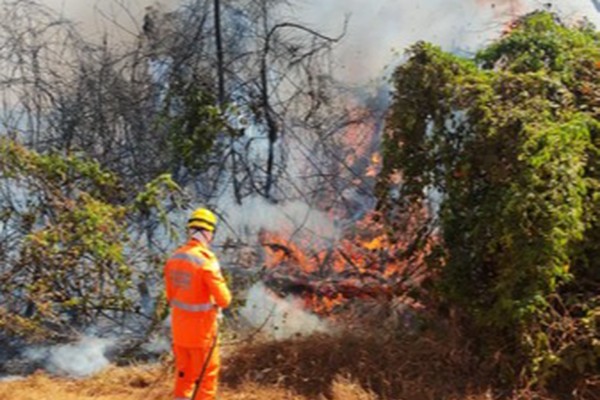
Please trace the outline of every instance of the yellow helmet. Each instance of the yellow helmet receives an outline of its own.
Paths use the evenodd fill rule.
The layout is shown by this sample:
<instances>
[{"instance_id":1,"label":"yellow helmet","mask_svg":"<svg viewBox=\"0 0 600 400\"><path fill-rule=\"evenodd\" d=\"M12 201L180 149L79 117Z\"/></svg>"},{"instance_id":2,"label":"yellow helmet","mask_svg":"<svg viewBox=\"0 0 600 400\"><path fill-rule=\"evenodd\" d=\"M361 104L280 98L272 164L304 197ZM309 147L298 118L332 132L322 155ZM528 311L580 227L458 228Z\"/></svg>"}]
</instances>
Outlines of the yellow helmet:
<instances>
[{"instance_id":1,"label":"yellow helmet","mask_svg":"<svg viewBox=\"0 0 600 400\"><path fill-rule=\"evenodd\" d=\"M193 228L198 229L202 229L206 230L210 232L214 232L217 222L217 218L213 212L208 209L204 208L197 208L189 217L187 225L188 229L192 229Z\"/></svg>"}]
</instances>

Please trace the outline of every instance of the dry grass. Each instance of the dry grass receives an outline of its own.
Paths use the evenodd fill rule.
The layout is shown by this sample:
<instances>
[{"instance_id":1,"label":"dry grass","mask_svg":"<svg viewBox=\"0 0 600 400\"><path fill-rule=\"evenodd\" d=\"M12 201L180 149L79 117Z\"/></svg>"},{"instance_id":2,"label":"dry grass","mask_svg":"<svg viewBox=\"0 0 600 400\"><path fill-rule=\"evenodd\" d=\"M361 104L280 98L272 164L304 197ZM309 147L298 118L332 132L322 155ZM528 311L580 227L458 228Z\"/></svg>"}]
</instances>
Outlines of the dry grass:
<instances>
[{"instance_id":1,"label":"dry grass","mask_svg":"<svg viewBox=\"0 0 600 400\"><path fill-rule=\"evenodd\" d=\"M418 338L384 338L375 336L346 334L338 337L321 336L276 342L257 342L223 349L225 354L220 400L394 400L446 400L547 399L538 393L524 392L501 395L490 388L493 379L480 367L463 347L444 338L424 335ZM167 361L161 364L110 368L91 378L80 380L51 377L44 373L38 372L24 380L0 383L0 400L160 400L172 398L172 363ZM593 395L573 398L596 399Z\"/></svg>"},{"instance_id":2,"label":"dry grass","mask_svg":"<svg viewBox=\"0 0 600 400\"><path fill-rule=\"evenodd\" d=\"M378 336L346 334L338 337L319 336L276 342L254 343L238 349L228 357L223 373L223 380L229 388L236 388L245 382L251 381L263 386L276 385L290 389L310 399L316 399L323 396L328 399L400 399L407 400L488 398L489 390L485 383L490 381L466 351L452 346L445 339L423 336L419 338L386 338Z\"/></svg>"},{"instance_id":3,"label":"dry grass","mask_svg":"<svg viewBox=\"0 0 600 400\"><path fill-rule=\"evenodd\" d=\"M144 367L111 368L92 378L83 380L63 379L49 376L40 372L33 375L24 380L0 383L0 400L159 400L171 398L171 375L164 376L170 369L163 366ZM308 400L307 397L295 394L292 390L272 385L265 386L250 382L245 382L233 389L224 386L221 391L221 399L238 400L264 400L269 399L292 400ZM362 388L359 384L346 378L340 377L333 380L333 400L377 400L376 396ZM322 395L319 399L326 399Z\"/></svg>"},{"instance_id":4,"label":"dry grass","mask_svg":"<svg viewBox=\"0 0 600 400\"><path fill-rule=\"evenodd\" d=\"M40 372L33 375L24 380L0 383L0 400L163 400L172 398L172 378L171 368L164 365L157 365L149 367L134 367L110 368L91 378L82 380L56 378ZM258 400L271 399L294 400L306 400L306 398L295 395L287 389L270 386L264 387L250 383L244 383L234 390L224 387L221 393L221 399L242 400Z\"/></svg>"},{"instance_id":5,"label":"dry grass","mask_svg":"<svg viewBox=\"0 0 600 400\"><path fill-rule=\"evenodd\" d=\"M13 381L0 384L0 400L68 400L83 399L114 400L118 399L131 400L137 399L154 400L170 398L170 381L162 374L168 371L164 366L155 366L153 367L134 367L122 368L112 367L88 379L70 379L51 377L41 372L36 373L24 380Z\"/></svg>"},{"instance_id":6,"label":"dry grass","mask_svg":"<svg viewBox=\"0 0 600 400\"><path fill-rule=\"evenodd\" d=\"M377 396L372 392L365 389L358 383L350 378L341 376L337 376L332 383L331 391L333 399L338 400L350 399L355 400L376 400Z\"/></svg>"}]
</instances>

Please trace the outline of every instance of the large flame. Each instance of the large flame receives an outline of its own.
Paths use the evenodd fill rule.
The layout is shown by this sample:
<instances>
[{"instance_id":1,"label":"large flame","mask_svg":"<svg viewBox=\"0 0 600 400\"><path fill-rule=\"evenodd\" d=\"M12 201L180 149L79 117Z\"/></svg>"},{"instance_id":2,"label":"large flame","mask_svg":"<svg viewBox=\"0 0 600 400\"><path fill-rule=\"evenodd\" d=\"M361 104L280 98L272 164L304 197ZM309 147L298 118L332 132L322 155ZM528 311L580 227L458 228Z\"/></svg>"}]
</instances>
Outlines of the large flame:
<instances>
[{"instance_id":1,"label":"large flame","mask_svg":"<svg viewBox=\"0 0 600 400\"><path fill-rule=\"evenodd\" d=\"M416 236L418 227L427 215L421 211L407 217L401 230L391 232L389 226L385 226L379 213L372 212L356 223L347 235L334 244L325 248L315 248L310 239L289 240L287 235L265 231L261 232L261 243L265 250L266 282L286 294L291 293L301 296L304 300L307 308L320 315L331 315L348 305L350 300L365 299L385 302L394 299L403 298L415 305L408 294L412 289L418 287L427 275L424 260L431 250L435 238L431 236L422 247L411 253L411 242Z\"/></svg>"},{"instance_id":2,"label":"large flame","mask_svg":"<svg viewBox=\"0 0 600 400\"><path fill-rule=\"evenodd\" d=\"M338 192L322 193L318 204L321 209L329 210L332 220L354 221L335 242L319 239L318 232L282 231L280 227L275 230L265 230L260 233L260 241L265 252L265 283L283 295L295 294L303 298L307 308L320 315L332 315L348 306L356 300L371 300L385 302L407 296L412 287L419 286L426 274L424 258L431 250L432 238L413 252L413 245L428 216L424 208L417 209L405 215L396 216L393 222L378 212L364 210L373 206L371 198L366 193L372 193L377 175L381 169L382 157L379 152L381 121L377 114L364 105L357 97L347 107L348 116L344 134L340 138L340 161L336 175ZM345 198L341 205L333 200L336 196ZM355 222L356 214L363 214L362 218Z\"/></svg>"}]
</instances>

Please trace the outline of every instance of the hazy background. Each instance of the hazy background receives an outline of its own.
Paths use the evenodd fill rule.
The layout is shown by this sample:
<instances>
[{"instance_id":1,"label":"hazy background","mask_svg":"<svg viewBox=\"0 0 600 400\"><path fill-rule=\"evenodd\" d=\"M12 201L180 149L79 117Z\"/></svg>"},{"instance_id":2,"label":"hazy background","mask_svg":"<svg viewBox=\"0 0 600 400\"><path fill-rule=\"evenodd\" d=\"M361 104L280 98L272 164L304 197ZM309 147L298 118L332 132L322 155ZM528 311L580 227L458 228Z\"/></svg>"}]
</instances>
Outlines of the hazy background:
<instances>
[{"instance_id":1,"label":"hazy background","mask_svg":"<svg viewBox=\"0 0 600 400\"><path fill-rule=\"evenodd\" d=\"M294 14L289 17L331 36L336 36L343 31L344 17L349 16L347 34L336 51L336 58L341 67L336 72L338 78L349 83L360 84L382 76L389 64L394 64L407 46L419 40L425 40L439 45L448 50L469 53L484 45L498 35L511 18L536 9L549 8L568 20L587 19L600 26L600 15L592 0L563 0L551 1L529 0L429 0L420 1L408 0L300 0L292 3ZM159 2L147 0L41 0L45 4L78 23L79 28L88 35L99 37L107 30L123 39L138 35L146 7L158 5L167 12L184 3L180 0L164 0ZM113 22L117 23L122 29L117 28Z\"/></svg>"}]
</instances>

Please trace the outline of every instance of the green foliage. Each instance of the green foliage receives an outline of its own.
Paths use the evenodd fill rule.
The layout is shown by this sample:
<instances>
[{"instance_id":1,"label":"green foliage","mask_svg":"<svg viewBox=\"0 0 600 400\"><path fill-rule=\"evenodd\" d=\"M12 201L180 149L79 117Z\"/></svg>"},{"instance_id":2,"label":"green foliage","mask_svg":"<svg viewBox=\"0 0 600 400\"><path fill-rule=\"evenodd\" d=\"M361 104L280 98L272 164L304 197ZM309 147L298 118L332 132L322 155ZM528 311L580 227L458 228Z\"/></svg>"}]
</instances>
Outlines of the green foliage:
<instances>
[{"instance_id":1,"label":"green foliage","mask_svg":"<svg viewBox=\"0 0 600 400\"><path fill-rule=\"evenodd\" d=\"M226 124L222 117L219 107L214 106L215 100L209 91L199 88L195 85L180 87L182 85L174 85L168 96L165 109L166 119L171 121L169 131L169 143L174 165L178 164L183 166L193 173L202 172L208 169L211 154L215 153L215 147L218 143L217 136L225 129Z\"/></svg>"},{"instance_id":2,"label":"green foliage","mask_svg":"<svg viewBox=\"0 0 600 400\"><path fill-rule=\"evenodd\" d=\"M411 49L409 61L397 68L393 77L394 99L384 140L383 165L377 188L380 209L390 211L416 203L434 201L439 205L439 224L444 241L443 260L434 264L440 272L439 290L444 300L463 311L466 323L486 355L505 353L511 358L511 371L523 367L543 384L563 370L574 372L568 385L600 372L597 348L600 337L593 315L597 313L597 296L600 285L598 202L600 178L598 168L600 99L594 90L600 88L600 36L589 26L565 27L550 13L535 13L518 20L511 32L479 53L474 60L465 60L425 43L418 43ZM401 185L396 185L394 176L402 176Z\"/></svg>"},{"instance_id":3,"label":"green foliage","mask_svg":"<svg viewBox=\"0 0 600 400\"><path fill-rule=\"evenodd\" d=\"M532 72L545 70L559 75L568 82L573 82L574 73L581 61L590 59L597 60L600 56L600 35L589 26L583 26L578 29L572 29L562 24L552 13L535 13L516 22L514 31L479 53L476 59L486 69L498 67L505 71L520 73Z\"/></svg>"},{"instance_id":4,"label":"green foliage","mask_svg":"<svg viewBox=\"0 0 600 400\"><path fill-rule=\"evenodd\" d=\"M0 244L0 274L1 286L0 329L32 339L60 338L68 336L81 326L86 326L100 318L136 312L134 282L138 279L136 265L138 259L150 259L143 256L144 251L132 237L132 222L152 212L165 213L162 204L166 196L180 191L168 176L161 176L149 184L144 192L137 195L136 201L129 203L127 193L115 175L101 169L97 163L74 156L62 156L58 154L40 154L30 150L11 140L1 139L0 144L0 181L2 188L0 199Z\"/></svg>"}]
</instances>

